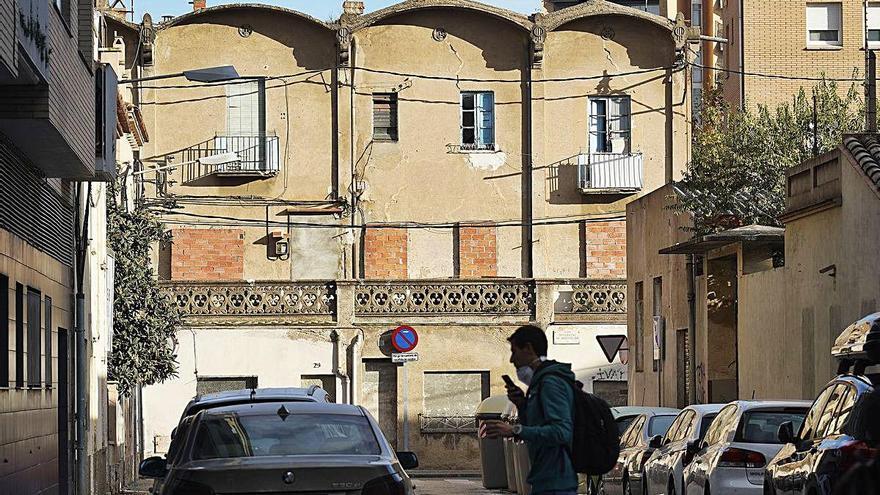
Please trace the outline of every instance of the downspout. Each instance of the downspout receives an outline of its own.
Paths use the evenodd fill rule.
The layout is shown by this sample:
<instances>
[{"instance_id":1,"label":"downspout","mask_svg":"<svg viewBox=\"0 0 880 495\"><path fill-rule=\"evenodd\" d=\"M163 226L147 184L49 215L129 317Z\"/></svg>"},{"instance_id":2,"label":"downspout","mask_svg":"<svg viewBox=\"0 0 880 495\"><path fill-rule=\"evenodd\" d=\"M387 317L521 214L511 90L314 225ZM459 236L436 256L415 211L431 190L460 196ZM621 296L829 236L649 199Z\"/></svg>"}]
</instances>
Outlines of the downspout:
<instances>
[{"instance_id":1,"label":"downspout","mask_svg":"<svg viewBox=\"0 0 880 495\"><path fill-rule=\"evenodd\" d=\"M360 362L361 348L363 344L363 340L359 332L352 341L351 346L352 350L350 379L349 383L350 387L349 398L349 403L352 405L358 405L359 401L356 392L359 385L358 380L358 371Z\"/></svg>"},{"instance_id":2,"label":"downspout","mask_svg":"<svg viewBox=\"0 0 880 495\"><path fill-rule=\"evenodd\" d=\"M523 176L522 180L523 194L523 203L522 250L523 274L524 278L530 279L534 277L533 211L533 159L532 155L533 149L532 84L531 69L531 53L529 48L526 55L527 64L524 71L523 98L523 119L525 139L523 145Z\"/></svg>"},{"instance_id":3,"label":"downspout","mask_svg":"<svg viewBox=\"0 0 880 495\"><path fill-rule=\"evenodd\" d=\"M356 232L356 218L358 211L358 203L359 193L357 189L357 179L355 157L355 73L356 75L355 66L356 62L355 57L355 41L353 35L349 47L349 69L350 73L349 84L350 105L349 124L350 136L349 143L351 184L350 189L352 207L351 218L351 223L352 233ZM352 279L357 279L361 275L358 273L359 261L359 256L357 247L358 243L354 241L351 246L351 267Z\"/></svg>"},{"instance_id":4,"label":"downspout","mask_svg":"<svg viewBox=\"0 0 880 495\"><path fill-rule=\"evenodd\" d=\"M687 256L686 266L687 288L688 314L688 338L689 346L688 359L689 373L688 380L691 384L688 388L688 404L697 404L697 396L696 389L697 383L696 360L696 309L695 278L695 256L691 254Z\"/></svg>"},{"instance_id":5,"label":"downspout","mask_svg":"<svg viewBox=\"0 0 880 495\"><path fill-rule=\"evenodd\" d=\"M746 99L745 83L746 81L745 70L745 35L744 10L745 2L741 0L739 2L739 16L740 34L739 39L740 65L739 69L741 73L740 76L740 110L745 110Z\"/></svg>"},{"instance_id":6,"label":"downspout","mask_svg":"<svg viewBox=\"0 0 880 495\"><path fill-rule=\"evenodd\" d=\"M85 313L84 274L86 259L87 236L90 210L88 206L92 183L88 183L87 195L84 199L81 195L81 182L76 189L75 236L75 275L76 287L74 320L75 324L75 351L76 405L75 425L76 435L76 495L87 495L90 491L86 485L88 477L86 423L89 419L87 385L87 348L88 344L85 328ZM82 224L80 228L80 208L81 202L84 206L84 212L82 216Z\"/></svg>"}]
</instances>

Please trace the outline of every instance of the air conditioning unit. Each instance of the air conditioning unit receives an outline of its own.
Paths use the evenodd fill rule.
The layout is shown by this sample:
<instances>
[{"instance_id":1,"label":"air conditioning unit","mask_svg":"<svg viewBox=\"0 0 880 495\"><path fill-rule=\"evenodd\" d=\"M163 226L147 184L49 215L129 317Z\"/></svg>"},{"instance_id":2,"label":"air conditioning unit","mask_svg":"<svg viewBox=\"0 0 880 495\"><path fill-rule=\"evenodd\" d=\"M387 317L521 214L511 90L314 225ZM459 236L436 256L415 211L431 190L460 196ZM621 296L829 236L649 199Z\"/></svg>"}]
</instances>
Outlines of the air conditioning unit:
<instances>
[{"instance_id":1,"label":"air conditioning unit","mask_svg":"<svg viewBox=\"0 0 880 495\"><path fill-rule=\"evenodd\" d=\"M116 177L116 146L118 82L117 75L109 64L101 64L95 74L95 169L96 179L106 181L113 181Z\"/></svg>"}]
</instances>

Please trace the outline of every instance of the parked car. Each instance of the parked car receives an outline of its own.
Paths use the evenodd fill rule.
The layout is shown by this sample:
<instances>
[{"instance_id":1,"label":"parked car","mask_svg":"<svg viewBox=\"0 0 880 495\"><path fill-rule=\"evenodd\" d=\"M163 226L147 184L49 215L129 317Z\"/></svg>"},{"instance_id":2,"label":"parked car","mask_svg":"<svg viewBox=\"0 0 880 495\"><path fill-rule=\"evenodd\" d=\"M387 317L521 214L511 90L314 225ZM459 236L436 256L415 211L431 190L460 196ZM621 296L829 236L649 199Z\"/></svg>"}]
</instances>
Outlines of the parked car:
<instances>
[{"instance_id":1,"label":"parked car","mask_svg":"<svg viewBox=\"0 0 880 495\"><path fill-rule=\"evenodd\" d=\"M624 433L634 420L642 414L648 413L669 414L675 415L681 410L672 408L643 406L621 406L611 408L611 411L617 425L618 431L622 437ZM601 491L601 487L603 483L602 476L587 476L581 475L581 484L586 486L586 493L589 495L598 495Z\"/></svg>"},{"instance_id":2,"label":"parked car","mask_svg":"<svg viewBox=\"0 0 880 495\"><path fill-rule=\"evenodd\" d=\"M621 437L620 446L620 454L616 465L611 471L603 476L600 488L601 493L612 495L644 495L642 490L643 484L644 465L655 449L649 445L652 437L664 435L677 416L677 411L673 410L667 412L648 412L638 415Z\"/></svg>"},{"instance_id":3,"label":"parked car","mask_svg":"<svg viewBox=\"0 0 880 495\"><path fill-rule=\"evenodd\" d=\"M791 422L780 425L778 436L784 446L767 467L764 482L766 495L827 495L838 492L838 484L844 480L850 485L853 474L880 458L880 392L880 313L875 313L851 325L837 338L831 354L839 360L838 375L817 396L798 431ZM870 493L870 487L863 487L861 493Z\"/></svg>"},{"instance_id":4,"label":"parked car","mask_svg":"<svg viewBox=\"0 0 880 495\"><path fill-rule=\"evenodd\" d=\"M611 410L617 424L619 433L622 435L636 418L645 413L670 413L676 415L681 411L678 409L661 407L639 406L620 406L611 408Z\"/></svg>"},{"instance_id":5,"label":"parked car","mask_svg":"<svg viewBox=\"0 0 880 495\"><path fill-rule=\"evenodd\" d=\"M683 470L691 460L687 451L688 444L695 441L701 442L712 421L724 406L723 404L691 405L681 411L664 437L656 436L652 438L650 444L655 450L645 467L644 492L650 495L674 495L683 493Z\"/></svg>"},{"instance_id":6,"label":"parked car","mask_svg":"<svg viewBox=\"0 0 880 495\"><path fill-rule=\"evenodd\" d=\"M140 476L165 479L162 487L153 495L218 495L226 493L359 493L363 495L413 495L413 486L405 470L419 466L416 454L409 452L395 453L370 414L360 406L303 401L280 401L230 405L206 409L186 418L178 432L179 446L173 456L148 458L140 464Z\"/></svg>"},{"instance_id":7,"label":"parked car","mask_svg":"<svg viewBox=\"0 0 880 495\"><path fill-rule=\"evenodd\" d=\"M330 402L328 393L315 384L305 388L298 388L294 387L245 389L218 392L200 395L195 397L185 406L178 424L171 432L169 449L166 455L167 462L173 462L180 450L182 442L177 435L188 429L197 413L204 410L235 405L246 404L285 402ZM164 477L159 477L155 479L151 493L156 494L160 493L164 482Z\"/></svg>"},{"instance_id":8,"label":"parked car","mask_svg":"<svg viewBox=\"0 0 880 495\"><path fill-rule=\"evenodd\" d=\"M702 443L692 442L687 449L693 453L693 461L685 468L684 477L687 495L705 495L713 492L759 495L763 493L764 470L768 460L773 458L783 446L778 440L777 430L782 423L789 422L799 427L810 406L810 401L734 401L722 409L711 425Z\"/></svg>"}]
</instances>

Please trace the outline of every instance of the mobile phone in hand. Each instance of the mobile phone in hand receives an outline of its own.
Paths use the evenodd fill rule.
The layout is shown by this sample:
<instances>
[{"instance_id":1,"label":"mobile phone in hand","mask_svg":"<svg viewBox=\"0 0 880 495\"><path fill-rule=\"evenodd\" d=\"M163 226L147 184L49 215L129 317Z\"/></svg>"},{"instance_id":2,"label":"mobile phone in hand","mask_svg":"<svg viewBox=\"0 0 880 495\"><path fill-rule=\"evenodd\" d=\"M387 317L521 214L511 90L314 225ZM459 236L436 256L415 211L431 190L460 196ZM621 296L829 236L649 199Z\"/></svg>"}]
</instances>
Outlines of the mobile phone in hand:
<instances>
[{"instance_id":1,"label":"mobile phone in hand","mask_svg":"<svg viewBox=\"0 0 880 495\"><path fill-rule=\"evenodd\" d=\"M512 380L510 376L505 374L506 375L502 375L502 378L505 383L508 387L514 387L516 386Z\"/></svg>"}]
</instances>

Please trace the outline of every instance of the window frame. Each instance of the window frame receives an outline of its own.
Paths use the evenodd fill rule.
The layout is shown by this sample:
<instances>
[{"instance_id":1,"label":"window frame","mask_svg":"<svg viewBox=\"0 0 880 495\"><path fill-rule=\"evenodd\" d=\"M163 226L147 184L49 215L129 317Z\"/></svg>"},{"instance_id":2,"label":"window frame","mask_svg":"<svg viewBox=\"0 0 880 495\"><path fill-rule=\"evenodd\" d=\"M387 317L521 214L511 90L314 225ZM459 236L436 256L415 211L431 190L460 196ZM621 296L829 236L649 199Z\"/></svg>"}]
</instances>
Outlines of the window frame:
<instances>
[{"instance_id":1,"label":"window frame","mask_svg":"<svg viewBox=\"0 0 880 495\"><path fill-rule=\"evenodd\" d=\"M460 120L460 144L461 150L469 152L476 151L497 151L497 121L495 114L495 95L493 91L461 91L460 96L459 114ZM484 116L486 111L481 104L481 99L488 95L491 99L491 142L480 142L485 140L484 131L485 127L481 127L480 123L484 121ZM473 126L465 126L465 113L473 112L474 115ZM467 129L473 129L474 135L474 143L466 143L465 133ZM473 97L473 110L465 109L465 98L470 96Z\"/></svg>"},{"instance_id":2,"label":"window frame","mask_svg":"<svg viewBox=\"0 0 880 495\"><path fill-rule=\"evenodd\" d=\"M633 149L632 138L633 123L632 108L632 99L630 95L594 95L588 97L587 110L588 137L589 149L591 153L614 153L612 142L614 134L625 139L624 150L619 154L631 154ZM603 124L604 130L600 130L598 122L600 118L597 112L593 111L594 103L603 102L604 111L601 117ZM626 113L619 113L616 118L612 113L613 101L618 102L618 108L621 102L625 102ZM625 130L621 124L618 130L613 129L613 123L626 123ZM604 143L600 144L600 135L604 137ZM598 121L594 127L594 120Z\"/></svg>"},{"instance_id":3,"label":"window frame","mask_svg":"<svg viewBox=\"0 0 880 495\"><path fill-rule=\"evenodd\" d=\"M25 295L23 284L16 282L15 289L15 312L16 316L15 325L15 341L16 345L15 352L15 388L20 389L24 389L26 384L25 381L25 357L24 353L25 349Z\"/></svg>"},{"instance_id":4,"label":"window frame","mask_svg":"<svg viewBox=\"0 0 880 495\"><path fill-rule=\"evenodd\" d=\"M2 331L0 334L0 389L4 389L9 388L10 376L9 370L10 364L10 324L9 326L10 311L9 298L10 300L9 277L0 272L0 323Z\"/></svg>"},{"instance_id":5,"label":"window frame","mask_svg":"<svg viewBox=\"0 0 880 495\"><path fill-rule=\"evenodd\" d=\"M635 335L634 341L636 348L634 349L635 359L635 368L636 372L644 372L644 339L645 335L644 314L644 281L639 281L635 283Z\"/></svg>"},{"instance_id":6,"label":"window frame","mask_svg":"<svg viewBox=\"0 0 880 495\"><path fill-rule=\"evenodd\" d=\"M843 45L843 41L842 2L808 2L805 7L806 42L807 48L826 49L840 49ZM827 40L811 40L811 31L816 31L829 32L834 30L828 29L811 29L810 20L810 9L827 8L832 7L837 13L836 19L837 29L836 28L837 37L835 41ZM826 17L826 27L832 26L831 17Z\"/></svg>"},{"instance_id":7,"label":"window frame","mask_svg":"<svg viewBox=\"0 0 880 495\"><path fill-rule=\"evenodd\" d=\"M867 32L863 33L863 35L868 37L866 41L869 49L880 49L880 1L868 1L867 6L868 12L866 12L867 22ZM875 25L875 29L872 29L871 22L871 10L875 10L877 24ZM870 36L872 30L878 33L878 40L871 40Z\"/></svg>"},{"instance_id":8,"label":"window frame","mask_svg":"<svg viewBox=\"0 0 880 495\"><path fill-rule=\"evenodd\" d=\"M399 103L398 93L394 92L374 92L371 99L372 105L372 139L377 142L399 142ZM377 126L376 112L377 104L377 98L386 98L390 111L388 126ZM387 133L379 133L377 129L386 129Z\"/></svg>"},{"instance_id":9,"label":"window frame","mask_svg":"<svg viewBox=\"0 0 880 495\"><path fill-rule=\"evenodd\" d=\"M38 289L31 287L27 287L27 320L26 324L27 340L27 379L26 384L29 389L41 388L43 385L42 371L43 359L42 353L43 347L42 343L43 323L42 319L43 315L42 294Z\"/></svg>"}]
</instances>

